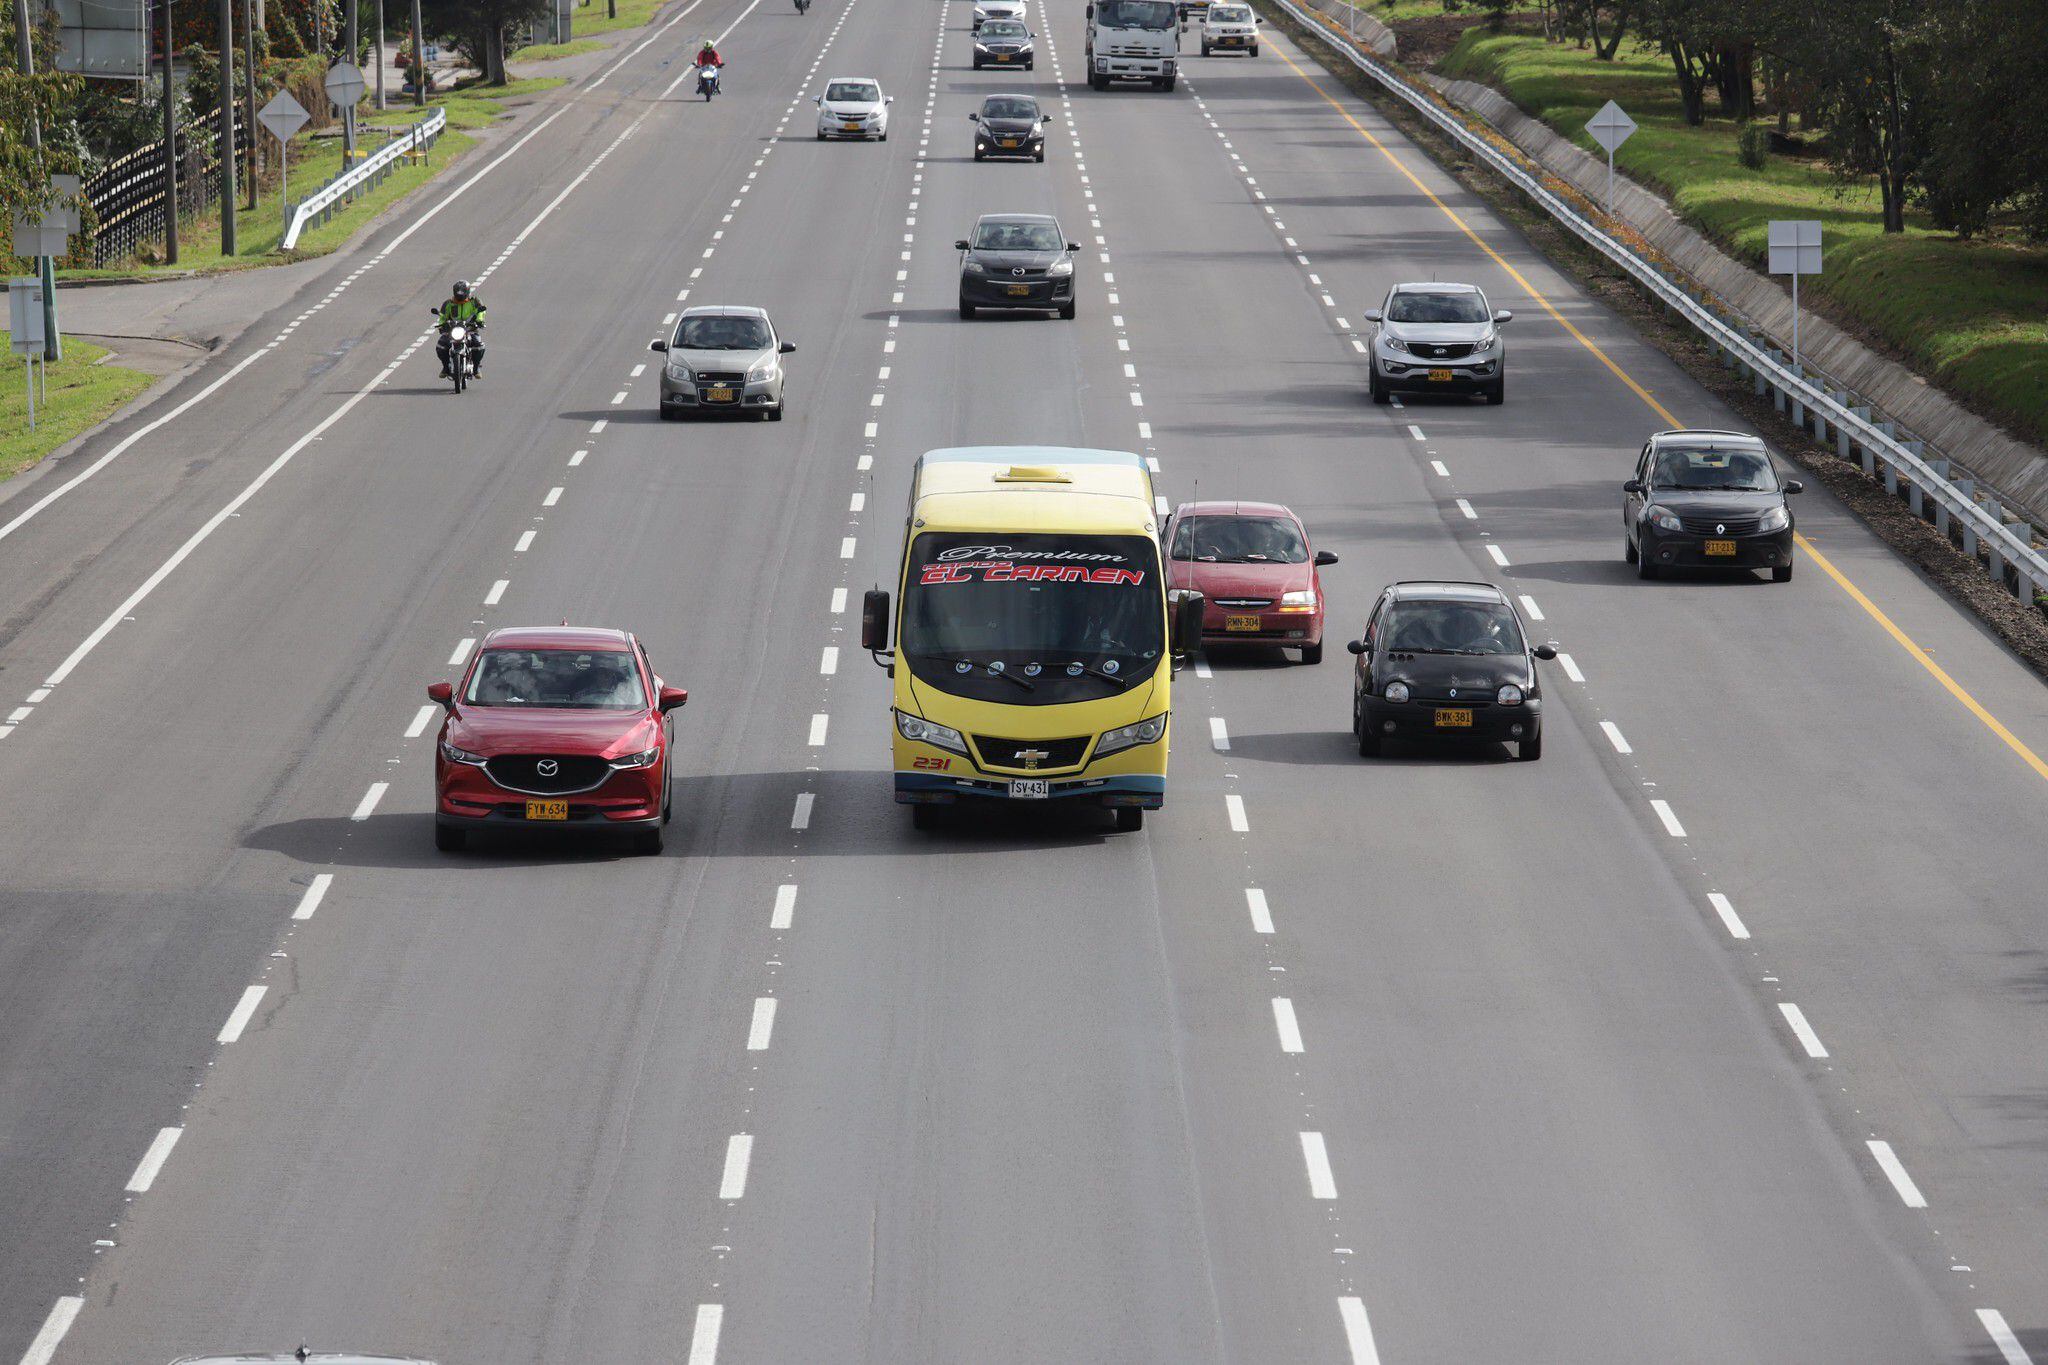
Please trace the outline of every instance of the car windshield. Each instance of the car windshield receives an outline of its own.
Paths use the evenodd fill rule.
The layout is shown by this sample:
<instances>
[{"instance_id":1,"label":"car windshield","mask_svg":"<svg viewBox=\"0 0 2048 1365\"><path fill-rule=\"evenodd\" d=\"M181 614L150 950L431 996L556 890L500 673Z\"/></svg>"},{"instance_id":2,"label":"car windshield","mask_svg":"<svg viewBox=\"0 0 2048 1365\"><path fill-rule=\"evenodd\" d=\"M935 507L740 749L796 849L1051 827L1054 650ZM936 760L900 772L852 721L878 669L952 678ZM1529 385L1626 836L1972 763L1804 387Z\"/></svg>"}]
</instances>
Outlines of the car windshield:
<instances>
[{"instance_id":1,"label":"car windshield","mask_svg":"<svg viewBox=\"0 0 2048 1365\"><path fill-rule=\"evenodd\" d=\"M956 695L1015 704L1042 704L1098 697L1125 689L1152 674L1164 653L1164 591L1157 572L1156 543L1148 537L925 533L912 542L906 578L900 647L918 680Z\"/></svg>"},{"instance_id":2,"label":"car windshield","mask_svg":"<svg viewBox=\"0 0 2048 1365\"><path fill-rule=\"evenodd\" d=\"M773 344L771 329L764 318L740 316L699 316L684 318L678 326L672 346L678 350L732 350L755 351L765 349Z\"/></svg>"},{"instance_id":3,"label":"car windshield","mask_svg":"<svg viewBox=\"0 0 2048 1365\"><path fill-rule=\"evenodd\" d=\"M1429 601L1409 601L1392 604L1378 634L1380 647L1389 651L1493 655L1523 652L1525 646L1517 618L1506 603Z\"/></svg>"},{"instance_id":4,"label":"car windshield","mask_svg":"<svg viewBox=\"0 0 2048 1365\"><path fill-rule=\"evenodd\" d=\"M1456 324L1487 322L1490 316L1483 298L1476 293L1398 292L1390 300L1386 315L1391 322L1427 324L1432 323Z\"/></svg>"},{"instance_id":5,"label":"car windshield","mask_svg":"<svg viewBox=\"0 0 2048 1365\"><path fill-rule=\"evenodd\" d=\"M1759 451L1667 448L1658 452L1652 481L1658 487L1682 490L1774 491L1778 486L1769 457Z\"/></svg>"},{"instance_id":6,"label":"car windshield","mask_svg":"<svg viewBox=\"0 0 2048 1365\"><path fill-rule=\"evenodd\" d=\"M1158 30L1173 27L1177 20L1177 8L1172 0L1100 0L1096 7L1096 18L1099 25L1105 28L1137 28Z\"/></svg>"},{"instance_id":7,"label":"car windshield","mask_svg":"<svg viewBox=\"0 0 2048 1365\"><path fill-rule=\"evenodd\" d=\"M1212 5L1206 16L1213 21L1225 23L1239 23L1250 22L1252 18L1251 11L1246 7L1227 5Z\"/></svg>"},{"instance_id":8,"label":"car windshield","mask_svg":"<svg viewBox=\"0 0 2048 1365\"><path fill-rule=\"evenodd\" d=\"M1022 98L992 98L984 102L983 117L992 119L1015 120L1032 119L1038 117L1038 109L1034 101Z\"/></svg>"},{"instance_id":9,"label":"car windshield","mask_svg":"<svg viewBox=\"0 0 2048 1365\"><path fill-rule=\"evenodd\" d=\"M877 102L881 97L878 85L869 82L851 81L832 82L827 89L825 97L827 101L848 103Z\"/></svg>"},{"instance_id":10,"label":"car windshield","mask_svg":"<svg viewBox=\"0 0 2048 1365\"><path fill-rule=\"evenodd\" d=\"M1307 547L1298 526L1288 518L1265 516L1190 516L1179 521L1172 540L1171 555L1176 560L1240 563L1271 562L1297 564L1307 561Z\"/></svg>"},{"instance_id":11,"label":"car windshield","mask_svg":"<svg viewBox=\"0 0 2048 1365\"><path fill-rule=\"evenodd\" d=\"M974 249L996 251L1060 251L1063 247L1062 237L1056 225L1049 222L982 222L977 228L973 243Z\"/></svg>"},{"instance_id":12,"label":"car windshield","mask_svg":"<svg viewBox=\"0 0 2048 1365\"><path fill-rule=\"evenodd\" d=\"M645 708L647 698L633 656L625 651L533 650L493 648L485 651L472 675L463 701L479 707L535 707L620 710Z\"/></svg>"},{"instance_id":13,"label":"car windshield","mask_svg":"<svg viewBox=\"0 0 2048 1365\"><path fill-rule=\"evenodd\" d=\"M1020 39L1026 36L1026 30L1024 25L1013 20L990 20L983 24L981 32L984 38L1012 39ZM1007 109L1026 102L1021 101L990 101L988 105L1001 105ZM1025 115L1014 113L1001 113L998 117L1021 117Z\"/></svg>"}]
</instances>

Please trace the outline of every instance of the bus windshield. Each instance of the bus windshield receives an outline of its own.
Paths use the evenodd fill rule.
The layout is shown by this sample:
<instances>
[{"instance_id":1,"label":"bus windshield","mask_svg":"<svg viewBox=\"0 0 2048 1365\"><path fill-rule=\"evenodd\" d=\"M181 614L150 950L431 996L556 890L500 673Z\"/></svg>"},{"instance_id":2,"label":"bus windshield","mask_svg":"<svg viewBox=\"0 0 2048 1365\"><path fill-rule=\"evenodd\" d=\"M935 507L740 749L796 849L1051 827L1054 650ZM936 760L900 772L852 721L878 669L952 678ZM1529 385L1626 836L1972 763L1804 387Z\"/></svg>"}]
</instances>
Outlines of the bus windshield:
<instances>
[{"instance_id":1,"label":"bus windshield","mask_svg":"<svg viewBox=\"0 0 2048 1365\"><path fill-rule=\"evenodd\" d=\"M1164 606L1155 541L1143 536L1074 536L1051 534L925 533L912 542L902 610L900 649L917 681L967 698L1018 704L1051 704L1111 696L1150 676L1164 656Z\"/></svg>"}]
</instances>

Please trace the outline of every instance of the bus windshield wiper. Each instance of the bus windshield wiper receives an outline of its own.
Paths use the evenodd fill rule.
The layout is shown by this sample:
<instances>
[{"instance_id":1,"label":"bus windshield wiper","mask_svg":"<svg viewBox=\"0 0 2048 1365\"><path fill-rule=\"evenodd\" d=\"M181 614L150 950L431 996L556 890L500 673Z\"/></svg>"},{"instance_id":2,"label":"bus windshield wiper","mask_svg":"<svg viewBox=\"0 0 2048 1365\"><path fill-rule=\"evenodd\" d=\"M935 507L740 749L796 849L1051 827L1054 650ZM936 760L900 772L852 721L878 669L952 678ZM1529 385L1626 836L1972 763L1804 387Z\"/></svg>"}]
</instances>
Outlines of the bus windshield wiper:
<instances>
[{"instance_id":1,"label":"bus windshield wiper","mask_svg":"<svg viewBox=\"0 0 2048 1365\"><path fill-rule=\"evenodd\" d=\"M1036 685L1025 678L1010 673L1007 669L992 670L987 662L960 655L930 652L917 652L910 657L953 663L964 663L987 674L1007 681L1027 691L1036 691Z\"/></svg>"},{"instance_id":2,"label":"bus windshield wiper","mask_svg":"<svg viewBox=\"0 0 2048 1365\"><path fill-rule=\"evenodd\" d=\"M1075 661L1085 674L1115 683L1119 686L1119 690L1128 690L1129 680L1115 674L1107 672L1095 666L1079 661Z\"/></svg>"}]
</instances>

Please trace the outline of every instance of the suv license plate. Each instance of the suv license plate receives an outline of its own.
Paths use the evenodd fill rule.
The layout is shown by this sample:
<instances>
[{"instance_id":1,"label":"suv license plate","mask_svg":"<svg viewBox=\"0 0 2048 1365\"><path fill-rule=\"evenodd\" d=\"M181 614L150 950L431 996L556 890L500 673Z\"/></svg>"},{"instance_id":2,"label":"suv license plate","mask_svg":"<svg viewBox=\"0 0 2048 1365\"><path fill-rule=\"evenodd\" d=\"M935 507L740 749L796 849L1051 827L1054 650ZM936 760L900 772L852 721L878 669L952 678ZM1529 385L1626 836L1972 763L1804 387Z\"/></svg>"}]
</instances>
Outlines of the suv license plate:
<instances>
[{"instance_id":1,"label":"suv license plate","mask_svg":"<svg viewBox=\"0 0 2048 1365\"><path fill-rule=\"evenodd\" d=\"M526 805L526 816L527 820L566 821L568 817L568 802L564 800L527 800Z\"/></svg>"},{"instance_id":2,"label":"suv license plate","mask_svg":"<svg viewBox=\"0 0 2048 1365\"><path fill-rule=\"evenodd\" d=\"M1440 708L1435 713L1435 725L1439 728L1470 728L1473 723L1473 714L1470 708Z\"/></svg>"},{"instance_id":3,"label":"suv license plate","mask_svg":"<svg viewBox=\"0 0 2048 1365\"><path fill-rule=\"evenodd\" d=\"M1225 615L1225 627L1228 632L1255 632L1259 630L1261 622L1259 615Z\"/></svg>"},{"instance_id":4,"label":"suv license plate","mask_svg":"<svg viewBox=\"0 0 2048 1365\"><path fill-rule=\"evenodd\" d=\"M1711 539L1704 542L1704 554L1711 556L1734 556L1737 551L1736 542L1728 539Z\"/></svg>"},{"instance_id":5,"label":"suv license plate","mask_svg":"<svg viewBox=\"0 0 2048 1365\"><path fill-rule=\"evenodd\" d=\"M1031 292L1030 286L1022 284L1012 284L1007 287L1007 295L1013 297L1028 297Z\"/></svg>"},{"instance_id":6,"label":"suv license plate","mask_svg":"<svg viewBox=\"0 0 2048 1365\"><path fill-rule=\"evenodd\" d=\"M1450 383L1454 378L1452 370L1445 368L1428 370L1428 381L1434 383Z\"/></svg>"},{"instance_id":7,"label":"suv license plate","mask_svg":"<svg viewBox=\"0 0 2048 1365\"><path fill-rule=\"evenodd\" d=\"M1049 799L1049 779L1010 779L1007 795L1013 799Z\"/></svg>"}]
</instances>

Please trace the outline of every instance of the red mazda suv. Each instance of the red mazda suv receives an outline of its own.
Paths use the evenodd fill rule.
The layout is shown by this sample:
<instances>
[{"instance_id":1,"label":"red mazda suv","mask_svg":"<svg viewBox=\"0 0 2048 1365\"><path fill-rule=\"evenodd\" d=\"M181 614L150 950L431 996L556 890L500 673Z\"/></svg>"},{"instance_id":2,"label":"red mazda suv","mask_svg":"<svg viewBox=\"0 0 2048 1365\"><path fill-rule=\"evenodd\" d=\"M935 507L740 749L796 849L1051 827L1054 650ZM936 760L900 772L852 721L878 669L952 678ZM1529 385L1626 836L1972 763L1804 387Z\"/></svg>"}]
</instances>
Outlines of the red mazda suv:
<instances>
[{"instance_id":1,"label":"red mazda suv","mask_svg":"<svg viewBox=\"0 0 2048 1365\"><path fill-rule=\"evenodd\" d=\"M628 832L639 852L659 853L670 810L670 711L688 701L685 689L667 687L653 669L640 642L627 631L568 627L504 628L487 636L458 683L432 683L427 695L447 711L436 746L436 847L448 852L463 849L470 831L482 829L580 830L617 828Z\"/></svg>"},{"instance_id":2,"label":"red mazda suv","mask_svg":"<svg viewBox=\"0 0 2048 1365\"><path fill-rule=\"evenodd\" d=\"M1325 612L1318 569L1338 562L1334 553L1312 550L1305 528L1292 511L1279 504L1256 502L1203 502L1180 504L1167 527L1169 589L1201 591L1206 599L1203 640L1263 644L1299 650L1302 663L1315 664L1322 660Z\"/></svg>"}]
</instances>

